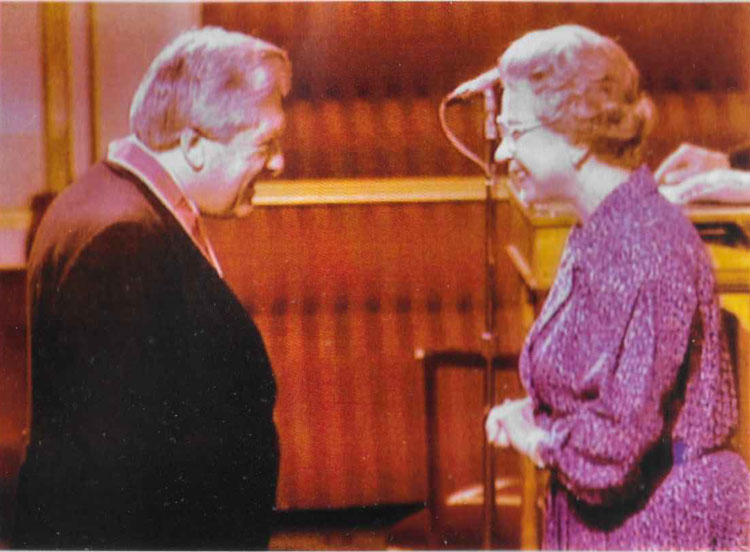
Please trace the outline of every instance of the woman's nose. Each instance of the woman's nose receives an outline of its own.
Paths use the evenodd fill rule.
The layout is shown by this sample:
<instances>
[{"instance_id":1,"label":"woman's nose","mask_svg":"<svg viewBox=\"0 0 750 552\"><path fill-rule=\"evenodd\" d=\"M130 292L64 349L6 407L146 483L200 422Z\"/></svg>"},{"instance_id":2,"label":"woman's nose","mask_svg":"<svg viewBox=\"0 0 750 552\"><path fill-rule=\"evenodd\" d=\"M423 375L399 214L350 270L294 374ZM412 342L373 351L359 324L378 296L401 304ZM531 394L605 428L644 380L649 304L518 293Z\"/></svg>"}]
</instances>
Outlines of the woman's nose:
<instances>
[{"instance_id":1,"label":"woman's nose","mask_svg":"<svg viewBox=\"0 0 750 552\"><path fill-rule=\"evenodd\" d=\"M508 161L512 159L514 152L512 147L511 142L508 137L504 137L495 152L494 156L494 160L499 163Z\"/></svg>"}]
</instances>

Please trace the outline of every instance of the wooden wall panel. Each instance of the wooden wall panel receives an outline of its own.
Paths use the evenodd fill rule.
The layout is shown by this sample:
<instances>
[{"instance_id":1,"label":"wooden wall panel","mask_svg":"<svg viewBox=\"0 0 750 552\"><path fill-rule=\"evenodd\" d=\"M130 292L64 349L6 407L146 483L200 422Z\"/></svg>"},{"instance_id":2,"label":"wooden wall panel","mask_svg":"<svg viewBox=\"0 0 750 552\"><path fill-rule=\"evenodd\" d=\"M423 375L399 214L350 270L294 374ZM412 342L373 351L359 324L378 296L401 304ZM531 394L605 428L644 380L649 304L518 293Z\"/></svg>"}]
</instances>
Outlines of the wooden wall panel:
<instances>
[{"instance_id":1,"label":"wooden wall panel","mask_svg":"<svg viewBox=\"0 0 750 552\"><path fill-rule=\"evenodd\" d=\"M663 123L657 126L645 160L654 167L680 142L688 141L723 150L746 140L750 83L750 4L646 3L403 2L335 3L203 4L202 21L256 34L288 49L293 63L293 87L288 103L289 127L284 146L288 153L285 178L337 178L476 174L476 167L452 149L441 132L436 115L440 99L461 82L491 67L510 42L530 30L565 23L581 23L615 38L625 47L641 71L645 89L654 95ZM450 108L450 124L474 150L481 150L481 101Z\"/></svg>"},{"instance_id":2,"label":"wooden wall panel","mask_svg":"<svg viewBox=\"0 0 750 552\"><path fill-rule=\"evenodd\" d=\"M317 2L309 3L254 3L240 4L204 3L203 22L252 33L282 46L289 50L294 67L293 97L305 99L360 97L412 97L447 93L460 82L490 67L511 41L531 30L566 23L580 23L617 39L633 58L650 90L701 90L722 91L750 89L750 5L739 3L619 3L439 2Z\"/></svg>"},{"instance_id":3,"label":"wooden wall panel","mask_svg":"<svg viewBox=\"0 0 750 552\"><path fill-rule=\"evenodd\" d=\"M390 98L306 100L291 101L288 106L288 129L283 138L283 145L286 158L284 178L345 178L364 177L468 175L477 174L478 169L455 150L445 137L438 121L438 108L441 96L405 98ZM687 141L725 150L748 139L750 124L750 93L746 92L658 92L652 96L657 109L657 123L645 151L645 161L655 168L679 143ZM446 116L450 127L473 151L481 152L483 147L481 133L483 119L481 102L475 101L450 107Z\"/></svg>"},{"instance_id":4,"label":"wooden wall panel","mask_svg":"<svg viewBox=\"0 0 750 552\"><path fill-rule=\"evenodd\" d=\"M484 410L482 389L483 377L481 370L468 370L444 364L437 373L435 395L440 411L436 429L436 450L438 469L436 481L436 496L444 498L447 502L460 496L466 501L473 500L475 504L482 499L482 447L484 439L484 430L481 422ZM495 474L497 478L520 477L520 457L514 450L497 450L495 457ZM500 393L510 397L522 397L516 373L500 372L496 376Z\"/></svg>"},{"instance_id":5,"label":"wooden wall panel","mask_svg":"<svg viewBox=\"0 0 750 552\"><path fill-rule=\"evenodd\" d=\"M280 508L317 508L420 501L425 499L424 399L421 367L414 358L415 349L456 348L479 350L483 321L483 223L481 202L430 202L259 207L248 219L213 223L209 229L229 282L254 315L266 341L280 388L276 413L282 444L282 462L278 504ZM522 338L516 307L519 296L517 278L501 249L499 273L499 349L506 353L519 350ZM445 407L460 411L466 389L457 384L454 397L447 396ZM458 432L454 445L471 456L470 432ZM508 220L508 202L500 201L497 208L499 221ZM507 232L501 221L498 234L502 241Z\"/></svg>"}]
</instances>

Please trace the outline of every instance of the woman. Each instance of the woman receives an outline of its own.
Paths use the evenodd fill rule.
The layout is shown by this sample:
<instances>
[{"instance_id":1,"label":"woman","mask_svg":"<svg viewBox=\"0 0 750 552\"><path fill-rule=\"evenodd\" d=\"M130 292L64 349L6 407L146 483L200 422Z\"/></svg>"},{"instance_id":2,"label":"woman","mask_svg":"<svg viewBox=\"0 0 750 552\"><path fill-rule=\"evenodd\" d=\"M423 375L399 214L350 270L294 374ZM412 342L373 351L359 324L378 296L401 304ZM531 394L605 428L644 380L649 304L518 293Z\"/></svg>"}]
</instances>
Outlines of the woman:
<instances>
[{"instance_id":1,"label":"woman","mask_svg":"<svg viewBox=\"0 0 750 552\"><path fill-rule=\"evenodd\" d=\"M529 199L564 199L574 204L581 222L571 233L552 290L525 343L520 360L520 376L529 397L499 405L490 412L486 425L488 439L499 446L512 446L551 472L545 515L544 546L552 549L748 548L750 475L741 457L726 446L737 419L737 404L732 371L720 335L720 318L711 266L701 241L692 225L659 192L650 171L639 166L641 147L654 119L651 101L639 91L638 72L623 50L613 41L583 27L569 25L529 33L511 45L499 61L504 92L498 124L504 135L495 159L509 162L509 172Z\"/></svg>"}]
</instances>

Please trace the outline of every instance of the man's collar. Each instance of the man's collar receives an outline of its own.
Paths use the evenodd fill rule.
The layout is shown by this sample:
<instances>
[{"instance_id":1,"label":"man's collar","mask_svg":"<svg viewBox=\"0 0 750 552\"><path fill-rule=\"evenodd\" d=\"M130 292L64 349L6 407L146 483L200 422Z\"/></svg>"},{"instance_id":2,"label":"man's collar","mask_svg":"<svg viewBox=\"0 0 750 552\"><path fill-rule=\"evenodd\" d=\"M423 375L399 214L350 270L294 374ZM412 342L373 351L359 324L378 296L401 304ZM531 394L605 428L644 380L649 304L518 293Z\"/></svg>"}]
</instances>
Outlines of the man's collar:
<instances>
[{"instance_id":1,"label":"man's collar","mask_svg":"<svg viewBox=\"0 0 750 552\"><path fill-rule=\"evenodd\" d=\"M185 194L174 175L134 136L132 135L114 141L109 144L106 162L114 166L126 170L141 180L149 190L168 210L222 278L223 273L209 240L202 227L199 211L192 200Z\"/></svg>"}]
</instances>

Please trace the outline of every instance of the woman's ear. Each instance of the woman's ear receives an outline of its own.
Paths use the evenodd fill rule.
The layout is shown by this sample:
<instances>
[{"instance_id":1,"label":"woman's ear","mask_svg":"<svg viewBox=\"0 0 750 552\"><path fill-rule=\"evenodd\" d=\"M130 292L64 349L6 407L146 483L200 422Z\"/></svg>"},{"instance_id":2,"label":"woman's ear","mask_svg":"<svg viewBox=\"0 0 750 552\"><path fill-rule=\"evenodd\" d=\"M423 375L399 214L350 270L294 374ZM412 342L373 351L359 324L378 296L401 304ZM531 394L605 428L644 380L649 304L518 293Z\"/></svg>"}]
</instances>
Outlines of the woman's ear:
<instances>
[{"instance_id":1,"label":"woman's ear","mask_svg":"<svg viewBox=\"0 0 750 552\"><path fill-rule=\"evenodd\" d=\"M185 128L180 135L180 149L186 161L193 171L197 172L201 171L204 166L205 161L204 140L202 136L193 128Z\"/></svg>"}]
</instances>

